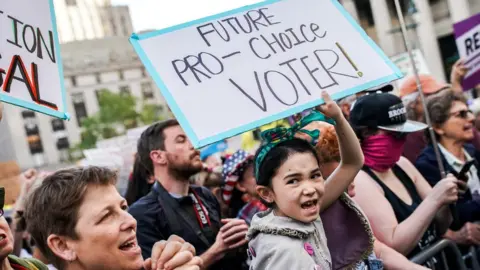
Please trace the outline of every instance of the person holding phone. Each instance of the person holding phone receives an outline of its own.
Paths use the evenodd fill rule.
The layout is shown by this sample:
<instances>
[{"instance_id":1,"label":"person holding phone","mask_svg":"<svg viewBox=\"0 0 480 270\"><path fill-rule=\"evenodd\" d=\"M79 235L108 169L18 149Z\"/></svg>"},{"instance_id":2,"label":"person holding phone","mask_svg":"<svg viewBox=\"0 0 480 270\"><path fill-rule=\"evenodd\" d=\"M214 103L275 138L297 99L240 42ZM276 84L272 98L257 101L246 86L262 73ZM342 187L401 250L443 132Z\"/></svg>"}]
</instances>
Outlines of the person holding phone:
<instances>
[{"instance_id":1,"label":"person holding phone","mask_svg":"<svg viewBox=\"0 0 480 270\"><path fill-rule=\"evenodd\" d=\"M447 232L446 236L460 244L480 244L480 225L474 224L475 222L480 221L480 168L477 163L480 159L480 152L475 149L474 146L468 143L474 137L474 116L468 108L465 98L462 93L457 93L451 90L446 90L427 98L427 109L432 121L432 125L437 139L441 158L447 173L454 174L460 181L460 188L469 189L459 199L457 206L457 214L453 224L462 229L456 232L451 231ZM437 160L432 143L430 142L417 159L416 164L417 168L432 186L436 184L441 179Z\"/></svg>"}]
</instances>

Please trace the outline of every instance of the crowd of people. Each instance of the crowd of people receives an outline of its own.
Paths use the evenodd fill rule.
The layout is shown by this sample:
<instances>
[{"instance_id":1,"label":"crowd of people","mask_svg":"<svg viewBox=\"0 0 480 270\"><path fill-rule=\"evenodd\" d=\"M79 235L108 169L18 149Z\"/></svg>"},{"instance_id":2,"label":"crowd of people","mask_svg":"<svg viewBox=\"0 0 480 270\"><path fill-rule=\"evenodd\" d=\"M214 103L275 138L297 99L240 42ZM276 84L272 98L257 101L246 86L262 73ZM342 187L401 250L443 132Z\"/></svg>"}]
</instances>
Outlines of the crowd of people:
<instances>
[{"instance_id":1,"label":"crowd of people","mask_svg":"<svg viewBox=\"0 0 480 270\"><path fill-rule=\"evenodd\" d=\"M422 104L414 78L407 79L402 86L398 96L390 93L394 87L388 84L334 102L326 92L321 93L325 104L314 108L289 126L275 127L261 132L261 143L255 153L240 149L232 153L223 152L203 154L194 148L177 121L172 119L154 124L147 128L140 137L127 193L120 195L116 188L117 174L113 169L93 166L70 168L47 174L31 170L22 173L23 185L11 216L3 216L5 190L0 188L0 269L132 269L175 269L180 270L267 269L444 269L455 262L448 253L445 259L435 255L420 266L409 260L445 237L467 252L468 247L480 245L480 150L479 131L475 127L476 116L471 110L459 82L466 69L459 63L452 71L452 85L441 84L430 76L422 75L420 81L427 100L426 108L431 118L435 140L429 137ZM439 157L446 172L439 171Z\"/></svg>"}]
</instances>

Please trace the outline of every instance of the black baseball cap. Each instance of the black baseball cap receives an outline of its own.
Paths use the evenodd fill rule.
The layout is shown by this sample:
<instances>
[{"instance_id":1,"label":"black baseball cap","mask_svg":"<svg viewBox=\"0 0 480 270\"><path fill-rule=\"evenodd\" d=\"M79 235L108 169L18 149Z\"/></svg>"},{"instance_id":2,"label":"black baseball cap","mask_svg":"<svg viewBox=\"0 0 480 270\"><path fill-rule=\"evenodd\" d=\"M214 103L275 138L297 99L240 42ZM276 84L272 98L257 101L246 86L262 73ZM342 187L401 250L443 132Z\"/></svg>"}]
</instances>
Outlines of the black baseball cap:
<instances>
[{"instance_id":1,"label":"black baseball cap","mask_svg":"<svg viewBox=\"0 0 480 270\"><path fill-rule=\"evenodd\" d=\"M404 106L401 99L393 94L385 93L379 93L362 96L358 99L350 114L350 123L355 128L365 127L372 128L376 128L389 131L407 133L419 131L427 128L428 126L423 123L415 121L407 120L406 108Z\"/></svg>"},{"instance_id":2,"label":"black baseball cap","mask_svg":"<svg viewBox=\"0 0 480 270\"><path fill-rule=\"evenodd\" d=\"M372 93L387 93L393 91L394 89L393 85L389 83L385 83L365 90L365 92Z\"/></svg>"}]
</instances>

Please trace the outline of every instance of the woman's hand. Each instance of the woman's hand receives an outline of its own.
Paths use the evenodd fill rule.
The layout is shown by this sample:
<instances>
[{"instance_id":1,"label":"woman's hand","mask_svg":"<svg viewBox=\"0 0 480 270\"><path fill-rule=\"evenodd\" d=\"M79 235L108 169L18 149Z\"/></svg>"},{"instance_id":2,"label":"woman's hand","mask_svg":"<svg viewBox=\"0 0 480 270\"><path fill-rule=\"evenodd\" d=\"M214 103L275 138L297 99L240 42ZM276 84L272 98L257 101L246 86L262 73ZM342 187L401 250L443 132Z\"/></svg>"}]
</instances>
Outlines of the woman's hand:
<instances>
[{"instance_id":1,"label":"woman's hand","mask_svg":"<svg viewBox=\"0 0 480 270\"><path fill-rule=\"evenodd\" d=\"M450 81L452 85L453 90L457 92L463 92L462 83L465 76L469 70L464 64L464 63L463 59L460 59L453 65L450 77Z\"/></svg>"},{"instance_id":2,"label":"woman's hand","mask_svg":"<svg viewBox=\"0 0 480 270\"><path fill-rule=\"evenodd\" d=\"M322 98L323 98L325 102L326 103L315 108L326 116L335 120L336 122L340 119L344 118L343 114L341 109L336 102L332 100L330 96L326 91L322 91Z\"/></svg>"},{"instance_id":3,"label":"woman's hand","mask_svg":"<svg viewBox=\"0 0 480 270\"><path fill-rule=\"evenodd\" d=\"M456 202L458 199L458 184L459 180L456 179L452 174L448 174L446 178L440 181L434 186L432 190L429 194L426 199L429 199L439 206L445 205Z\"/></svg>"},{"instance_id":4,"label":"woman's hand","mask_svg":"<svg viewBox=\"0 0 480 270\"><path fill-rule=\"evenodd\" d=\"M203 262L201 258L195 256L196 252L194 247L189 243L186 242L181 238L173 234L167 241L163 240L158 242L153 246L151 258L147 259L144 263L144 268L147 270L198 270L202 268Z\"/></svg>"},{"instance_id":5,"label":"woman's hand","mask_svg":"<svg viewBox=\"0 0 480 270\"><path fill-rule=\"evenodd\" d=\"M34 185L37 180L39 180L38 173L35 169L29 169L21 174L20 175L21 183L21 187L19 195L15 204L16 211L24 211L24 206L29 193L31 189Z\"/></svg>"}]
</instances>

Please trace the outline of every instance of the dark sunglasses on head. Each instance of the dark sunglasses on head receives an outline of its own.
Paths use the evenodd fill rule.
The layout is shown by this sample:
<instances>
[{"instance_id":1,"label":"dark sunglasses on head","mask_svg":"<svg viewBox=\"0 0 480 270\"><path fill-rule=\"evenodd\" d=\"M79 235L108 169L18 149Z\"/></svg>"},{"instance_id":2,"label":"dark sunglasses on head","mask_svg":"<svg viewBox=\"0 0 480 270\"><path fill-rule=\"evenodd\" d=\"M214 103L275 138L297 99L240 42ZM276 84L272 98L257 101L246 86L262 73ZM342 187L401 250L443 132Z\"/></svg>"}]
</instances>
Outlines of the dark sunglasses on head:
<instances>
[{"instance_id":1,"label":"dark sunglasses on head","mask_svg":"<svg viewBox=\"0 0 480 270\"><path fill-rule=\"evenodd\" d=\"M450 114L453 116L458 117L464 119L465 119L470 115L468 114L473 114L471 110L462 110L458 111Z\"/></svg>"}]
</instances>

